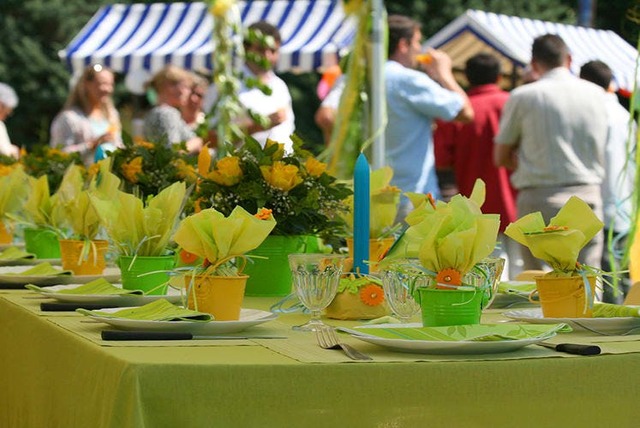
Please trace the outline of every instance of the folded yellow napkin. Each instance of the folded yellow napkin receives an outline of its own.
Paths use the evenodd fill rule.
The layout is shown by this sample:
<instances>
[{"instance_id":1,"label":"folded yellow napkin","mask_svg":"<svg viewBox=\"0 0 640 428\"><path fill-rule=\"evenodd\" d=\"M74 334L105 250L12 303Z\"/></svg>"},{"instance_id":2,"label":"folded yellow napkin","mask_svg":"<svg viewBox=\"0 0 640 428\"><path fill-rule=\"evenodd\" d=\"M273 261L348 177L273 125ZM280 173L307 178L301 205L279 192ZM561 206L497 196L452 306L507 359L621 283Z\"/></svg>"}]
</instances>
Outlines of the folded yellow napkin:
<instances>
[{"instance_id":1,"label":"folded yellow napkin","mask_svg":"<svg viewBox=\"0 0 640 428\"><path fill-rule=\"evenodd\" d=\"M127 290L113 285L103 278L99 278L95 280L74 288L68 288L55 291L55 293L60 294L87 295L144 295L143 291L139 290ZM32 284L28 284L24 286L28 289L39 292L46 292L50 293L52 291L50 287L40 287Z\"/></svg>"},{"instance_id":2,"label":"folded yellow napkin","mask_svg":"<svg viewBox=\"0 0 640 428\"><path fill-rule=\"evenodd\" d=\"M558 324L539 325L519 324L486 324L438 327L412 327L385 328L341 329L352 334L376 336L382 338L391 339L434 341L497 341L531 339L538 338L542 339L554 336L557 332L568 332L572 331L571 327L563 323Z\"/></svg>"},{"instance_id":3,"label":"folded yellow napkin","mask_svg":"<svg viewBox=\"0 0 640 428\"><path fill-rule=\"evenodd\" d=\"M99 310L95 310L77 309L76 311L85 315L91 315L109 318L123 318L135 320L158 321L182 321L205 322L213 320L213 316L209 314L195 311L176 306L164 299L160 299L140 307L128 308L113 312L106 312Z\"/></svg>"},{"instance_id":4,"label":"folded yellow napkin","mask_svg":"<svg viewBox=\"0 0 640 428\"><path fill-rule=\"evenodd\" d=\"M27 252L19 248L12 246L0 252L0 260L10 261L11 260L27 259L31 259L35 258L35 255Z\"/></svg>"},{"instance_id":5,"label":"folded yellow napkin","mask_svg":"<svg viewBox=\"0 0 640 428\"><path fill-rule=\"evenodd\" d=\"M528 294L536 289L536 283L527 281L503 281L498 284L498 292L505 294Z\"/></svg>"},{"instance_id":6,"label":"folded yellow napkin","mask_svg":"<svg viewBox=\"0 0 640 428\"><path fill-rule=\"evenodd\" d=\"M72 271L68 270L63 270L60 268L52 266L49 262L44 262L22 272L11 272L5 273L2 275L13 276L49 276L68 275L72 275Z\"/></svg>"},{"instance_id":7,"label":"folded yellow napkin","mask_svg":"<svg viewBox=\"0 0 640 428\"><path fill-rule=\"evenodd\" d=\"M540 212L528 214L508 226L503 233L528 248L535 257L548 263L553 269L556 276L560 271L572 275L575 270L580 250L603 228L603 224L596 216L588 204L577 197L572 196L547 226Z\"/></svg>"},{"instance_id":8,"label":"folded yellow napkin","mask_svg":"<svg viewBox=\"0 0 640 428\"><path fill-rule=\"evenodd\" d=\"M636 306L630 306L613 304L603 303L595 303L593 309L593 317L602 318L629 317L640 317L640 307Z\"/></svg>"}]
</instances>

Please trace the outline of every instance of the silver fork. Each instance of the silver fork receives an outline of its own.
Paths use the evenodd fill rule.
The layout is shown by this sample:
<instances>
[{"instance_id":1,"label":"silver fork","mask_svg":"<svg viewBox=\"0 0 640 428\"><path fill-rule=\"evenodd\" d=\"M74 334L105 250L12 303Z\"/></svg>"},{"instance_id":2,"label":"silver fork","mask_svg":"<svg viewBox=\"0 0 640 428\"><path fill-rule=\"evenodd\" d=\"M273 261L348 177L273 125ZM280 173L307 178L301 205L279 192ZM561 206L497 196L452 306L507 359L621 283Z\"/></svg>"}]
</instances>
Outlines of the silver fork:
<instances>
[{"instance_id":1,"label":"silver fork","mask_svg":"<svg viewBox=\"0 0 640 428\"><path fill-rule=\"evenodd\" d=\"M345 343L340 342L334 329L329 326L322 326L315 330L316 339L319 346L324 349L342 349L345 354L350 358L354 360L373 360L370 356L362 353L351 346Z\"/></svg>"}]
</instances>

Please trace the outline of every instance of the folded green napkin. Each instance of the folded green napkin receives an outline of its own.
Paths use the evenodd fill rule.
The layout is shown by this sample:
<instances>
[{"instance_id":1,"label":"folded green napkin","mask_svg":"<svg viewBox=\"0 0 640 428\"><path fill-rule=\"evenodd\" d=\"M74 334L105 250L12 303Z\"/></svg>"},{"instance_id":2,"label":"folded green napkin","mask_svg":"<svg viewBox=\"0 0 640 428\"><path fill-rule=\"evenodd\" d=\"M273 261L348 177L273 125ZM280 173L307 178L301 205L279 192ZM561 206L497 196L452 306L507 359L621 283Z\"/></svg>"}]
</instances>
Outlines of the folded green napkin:
<instances>
[{"instance_id":1,"label":"folded green napkin","mask_svg":"<svg viewBox=\"0 0 640 428\"><path fill-rule=\"evenodd\" d=\"M68 270L63 270L59 268L52 266L49 262L45 262L34 266L31 268L19 273L13 272L9 273L5 273L2 275L15 276L47 276L68 275L72 275L72 271Z\"/></svg>"},{"instance_id":2,"label":"folded green napkin","mask_svg":"<svg viewBox=\"0 0 640 428\"><path fill-rule=\"evenodd\" d=\"M483 324L440 327L392 328L366 328L348 331L352 333L356 332L360 335L368 335L388 339L418 340L427 341L492 341L515 340L539 338L544 339L552 336L559 332L569 332L573 330L566 324L559 324L538 325L518 324Z\"/></svg>"},{"instance_id":3,"label":"folded green napkin","mask_svg":"<svg viewBox=\"0 0 640 428\"><path fill-rule=\"evenodd\" d=\"M527 281L503 281L498 284L498 292L505 294L528 294L536 289L536 283Z\"/></svg>"},{"instance_id":4,"label":"folded green napkin","mask_svg":"<svg viewBox=\"0 0 640 428\"><path fill-rule=\"evenodd\" d=\"M135 320L160 321L183 321L206 322L213 320L213 316L211 314L194 311L176 306L164 299L160 299L140 307L122 309L114 312L106 312L99 310L95 310L77 309L76 311L85 315L91 315L112 318L123 318Z\"/></svg>"},{"instance_id":5,"label":"folded green napkin","mask_svg":"<svg viewBox=\"0 0 640 428\"><path fill-rule=\"evenodd\" d=\"M8 261L12 260L27 259L34 259L35 255L27 252L22 249L15 247L10 247L0 252L0 260Z\"/></svg>"},{"instance_id":6,"label":"folded green napkin","mask_svg":"<svg viewBox=\"0 0 640 428\"><path fill-rule=\"evenodd\" d=\"M55 293L59 294L88 295L144 295L143 291L139 290L128 290L114 286L103 278L99 278L85 284L72 288L67 288L53 291ZM32 284L28 284L24 286L28 289L39 292L52 292L51 287L39 287Z\"/></svg>"},{"instance_id":7,"label":"folded green napkin","mask_svg":"<svg viewBox=\"0 0 640 428\"><path fill-rule=\"evenodd\" d=\"M640 307L636 306L629 306L613 304L603 303L595 303L593 309L593 317L600 318L628 317L640 317Z\"/></svg>"}]
</instances>

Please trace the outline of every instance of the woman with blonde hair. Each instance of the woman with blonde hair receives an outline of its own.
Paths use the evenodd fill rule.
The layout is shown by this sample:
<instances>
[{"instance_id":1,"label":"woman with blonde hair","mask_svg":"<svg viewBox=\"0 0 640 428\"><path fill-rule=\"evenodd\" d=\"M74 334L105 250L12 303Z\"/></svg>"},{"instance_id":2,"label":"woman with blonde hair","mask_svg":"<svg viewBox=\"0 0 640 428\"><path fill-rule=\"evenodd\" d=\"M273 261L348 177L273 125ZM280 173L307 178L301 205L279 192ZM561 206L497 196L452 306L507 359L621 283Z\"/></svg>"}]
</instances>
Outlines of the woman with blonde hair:
<instances>
[{"instance_id":1,"label":"woman with blonde hair","mask_svg":"<svg viewBox=\"0 0 640 428\"><path fill-rule=\"evenodd\" d=\"M117 147L122 147L120 116L113 103L112 98L114 87L114 75L112 71L101 65L95 64L86 68L74 86L67 99L63 109L54 119L51 126L50 146L59 147L66 152L79 152L86 166L94 163L96 156L96 150L100 147L101 151L113 150Z\"/></svg>"},{"instance_id":2,"label":"woman with blonde hair","mask_svg":"<svg viewBox=\"0 0 640 428\"><path fill-rule=\"evenodd\" d=\"M163 142L167 144L186 143L187 151L191 153L198 153L202 146L202 139L196 136L195 132L184 120L181 115L181 109L185 106L190 95L193 81L192 74L182 68L167 64L161 71L157 72L148 84L157 94L157 105L146 114L144 122L144 135L147 140L154 142Z\"/></svg>"}]
</instances>

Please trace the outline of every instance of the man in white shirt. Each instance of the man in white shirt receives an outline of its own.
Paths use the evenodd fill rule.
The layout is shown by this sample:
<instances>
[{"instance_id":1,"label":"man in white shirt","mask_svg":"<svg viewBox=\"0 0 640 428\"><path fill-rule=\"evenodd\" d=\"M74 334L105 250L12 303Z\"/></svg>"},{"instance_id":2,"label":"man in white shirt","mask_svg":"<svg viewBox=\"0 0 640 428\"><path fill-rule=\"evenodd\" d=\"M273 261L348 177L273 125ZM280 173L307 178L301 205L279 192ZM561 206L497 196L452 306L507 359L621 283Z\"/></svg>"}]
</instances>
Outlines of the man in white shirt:
<instances>
[{"instance_id":1,"label":"man in white shirt","mask_svg":"<svg viewBox=\"0 0 640 428\"><path fill-rule=\"evenodd\" d=\"M514 171L511 177L512 184L518 190L517 205L518 217L539 211L547 223L572 195L577 196L589 204L598 218L602 218L602 200L600 188L604 175L604 153L607 134L607 114L605 91L596 85L578 78L570 73L571 56L565 42L557 35L547 34L534 39L531 64L534 72L541 76L538 80L513 90L504 107L494 149L494 159L497 166L504 166ZM594 267L600 267L603 242L603 233L598 233L581 252L579 262ZM523 250L524 269L543 269L543 263L532 256L528 250Z\"/></svg>"},{"instance_id":2,"label":"man in white shirt","mask_svg":"<svg viewBox=\"0 0 640 428\"><path fill-rule=\"evenodd\" d=\"M278 60L281 37L277 28L262 20L249 26L249 31L260 32L264 43L256 42L251 44L246 38L244 45L247 58L244 69L245 81L239 92L239 100L247 111L267 119L267 125L262 125L255 120L247 113L240 121L241 127L264 146L267 138L274 140L285 145L285 150L291 153L293 144L289 136L295 132L295 120L290 92L284 81L272 71ZM210 111L217 97L217 92L213 84L207 92L203 104L206 112ZM256 80L266 87L270 93L265 93L259 88L246 85L246 80ZM253 62L252 58L260 57L266 61Z\"/></svg>"},{"instance_id":3,"label":"man in white shirt","mask_svg":"<svg viewBox=\"0 0 640 428\"><path fill-rule=\"evenodd\" d=\"M17 158L19 157L19 148L11 143L4 121L12 112L18 104L18 98L16 93L9 85L0 82L0 154Z\"/></svg>"}]
</instances>

